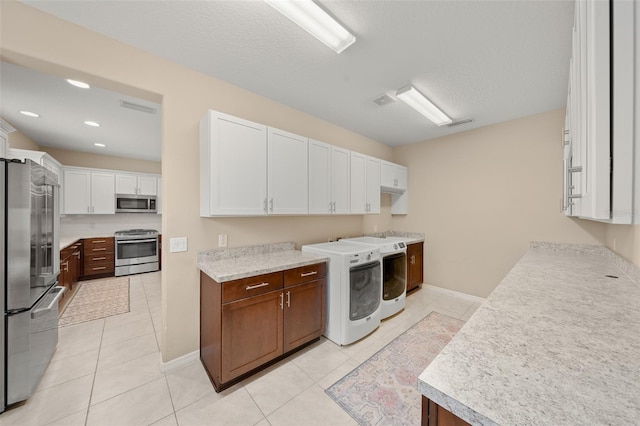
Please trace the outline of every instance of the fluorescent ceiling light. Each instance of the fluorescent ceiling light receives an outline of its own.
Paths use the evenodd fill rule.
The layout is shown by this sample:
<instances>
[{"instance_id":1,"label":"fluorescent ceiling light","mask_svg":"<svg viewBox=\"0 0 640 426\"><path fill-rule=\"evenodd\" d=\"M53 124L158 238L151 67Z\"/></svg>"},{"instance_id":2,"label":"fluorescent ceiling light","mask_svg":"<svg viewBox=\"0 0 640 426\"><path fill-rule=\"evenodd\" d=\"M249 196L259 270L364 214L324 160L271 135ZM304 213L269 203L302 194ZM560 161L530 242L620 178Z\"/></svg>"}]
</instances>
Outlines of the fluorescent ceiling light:
<instances>
[{"instance_id":1,"label":"fluorescent ceiling light","mask_svg":"<svg viewBox=\"0 0 640 426\"><path fill-rule=\"evenodd\" d=\"M277 10L336 52L340 53L356 41L356 37L350 33L314 2L310 0L266 0L264 1Z\"/></svg>"},{"instance_id":2,"label":"fluorescent ceiling light","mask_svg":"<svg viewBox=\"0 0 640 426\"><path fill-rule=\"evenodd\" d=\"M71 79L66 79L67 82L73 86L81 88L86 89L90 88L90 85L84 82Z\"/></svg>"},{"instance_id":3,"label":"fluorescent ceiling light","mask_svg":"<svg viewBox=\"0 0 640 426\"><path fill-rule=\"evenodd\" d=\"M106 145L101 143L94 143L94 146L103 148L107 146Z\"/></svg>"},{"instance_id":4,"label":"fluorescent ceiling light","mask_svg":"<svg viewBox=\"0 0 640 426\"><path fill-rule=\"evenodd\" d=\"M35 118L40 117L40 115L36 113L30 111L22 110L20 111L18 111L22 114L29 117L33 117Z\"/></svg>"},{"instance_id":5,"label":"fluorescent ceiling light","mask_svg":"<svg viewBox=\"0 0 640 426\"><path fill-rule=\"evenodd\" d=\"M85 121L84 124L85 124L92 127L99 127L100 125L99 123L92 121Z\"/></svg>"},{"instance_id":6,"label":"fluorescent ceiling light","mask_svg":"<svg viewBox=\"0 0 640 426\"><path fill-rule=\"evenodd\" d=\"M438 126L442 126L451 123L452 119L450 118L416 89L412 86L408 86L395 92L397 97Z\"/></svg>"}]
</instances>

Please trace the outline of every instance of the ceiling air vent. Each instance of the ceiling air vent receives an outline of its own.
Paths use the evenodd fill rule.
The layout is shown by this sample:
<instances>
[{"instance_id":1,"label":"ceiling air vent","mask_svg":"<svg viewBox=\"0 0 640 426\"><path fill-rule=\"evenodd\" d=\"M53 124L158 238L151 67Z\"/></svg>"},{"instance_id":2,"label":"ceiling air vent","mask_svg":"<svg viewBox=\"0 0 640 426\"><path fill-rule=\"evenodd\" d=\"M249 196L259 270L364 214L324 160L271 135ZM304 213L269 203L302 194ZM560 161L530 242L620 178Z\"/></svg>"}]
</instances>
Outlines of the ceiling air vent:
<instances>
[{"instance_id":1,"label":"ceiling air vent","mask_svg":"<svg viewBox=\"0 0 640 426\"><path fill-rule=\"evenodd\" d=\"M378 97L371 101L379 106L382 106L395 102L395 99L394 99L390 96L386 94L383 95Z\"/></svg>"},{"instance_id":2,"label":"ceiling air vent","mask_svg":"<svg viewBox=\"0 0 640 426\"><path fill-rule=\"evenodd\" d=\"M466 120L462 120L455 122L451 123L446 126L451 127L452 127L469 123L473 122L473 120L471 119L464 119Z\"/></svg>"},{"instance_id":3,"label":"ceiling air vent","mask_svg":"<svg viewBox=\"0 0 640 426\"><path fill-rule=\"evenodd\" d=\"M122 100L120 102L121 107L130 109L151 114L155 114L156 110L156 108L151 107L126 101Z\"/></svg>"}]
</instances>

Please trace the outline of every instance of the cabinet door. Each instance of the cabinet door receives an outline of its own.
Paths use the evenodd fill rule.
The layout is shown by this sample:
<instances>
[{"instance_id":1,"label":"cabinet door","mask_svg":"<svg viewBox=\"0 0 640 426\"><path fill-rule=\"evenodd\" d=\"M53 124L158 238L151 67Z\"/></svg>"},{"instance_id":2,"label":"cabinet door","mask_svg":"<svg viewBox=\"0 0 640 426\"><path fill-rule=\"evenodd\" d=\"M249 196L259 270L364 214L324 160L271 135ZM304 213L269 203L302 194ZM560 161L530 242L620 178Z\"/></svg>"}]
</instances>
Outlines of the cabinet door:
<instances>
[{"instance_id":1,"label":"cabinet door","mask_svg":"<svg viewBox=\"0 0 640 426\"><path fill-rule=\"evenodd\" d=\"M381 181L380 183L382 187L387 187L392 188L396 187L396 164L386 161L381 161Z\"/></svg>"},{"instance_id":2,"label":"cabinet door","mask_svg":"<svg viewBox=\"0 0 640 426\"><path fill-rule=\"evenodd\" d=\"M331 154L331 190L334 214L349 214L350 210L350 151L345 149L340 148L333 146Z\"/></svg>"},{"instance_id":3,"label":"cabinet door","mask_svg":"<svg viewBox=\"0 0 640 426\"><path fill-rule=\"evenodd\" d=\"M136 175L126 174L116 174L115 179L115 191L117 194L136 195L138 192L138 184Z\"/></svg>"},{"instance_id":4,"label":"cabinet door","mask_svg":"<svg viewBox=\"0 0 640 426\"><path fill-rule=\"evenodd\" d=\"M308 194L309 204L309 214L328 214L332 213L333 209L331 194L331 164L332 148L329 144L309 139L309 146Z\"/></svg>"},{"instance_id":5,"label":"cabinet door","mask_svg":"<svg viewBox=\"0 0 640 426\"><path fill-rule=\"evenodd\" d=\"M161 178L157 178L157 214L162 214L162 178L160 177Z\"/></svg>"},{"instance_id":6,"label":"cabinet door","mask_svg":"<svg viewBox=\"0 0 640 426\"><path fill-rule=\"evenodd\" d=\"M209 111L201 121L200 133L201 143L201 180L200 184L201 196L201 216L253 216L266 214L267 188L267 130L266 126L214 111Z\"/></svg>"},{"instance_id":7,"label":"cabinet door","mask_svg":"<svg viewBox=\"0 0 640 426\"><path fill-rule=\"evenodd\" d=\"M301 215L308 214L308 139L300 136L277 129L269 128L268 133L268 162L267 166L268 178L268 214L274 214Z\"/></svg>"},{"instance_id":8,"label":"cabinet door","mask_svg":"<svg viewBox=\"0 0 640 426\"><path fill-rule=\"evenodd\" d=\"M380 214L380 177L381 172L379 159L372 157L367 157L366 166L366 209L369 214Z\"/></svg>"},{"instance_id":9,"label":"cabinet door","mask_svg":"<svg viewBox=\"0 0 640 426\"><path fill-rule=\"evenodd\" d=\"M227 382L283 354L283 306L282 308L283 294L281 290L224 304L222 308L222 347L221 382Z\"/></svg>"},{"instance_id":10,"label":"cabinet door","mask_svg":"<svg viewBox=\"0 0 640 426\"><path fill-rule=\"evenodd\" d=\"M366 205L366 162L367 156L356 152L351 152L350 161L350 210L351 214L363 214L367 212Z\"/></svg>"},{"instance_id":11,"label":"cabinet door","mask_svg":"<svg viewBox=\"0 0 640 426\"><path fill-rule=\"evenodd\" d=\"M138 195L157 195L157 178L149 176L138 176L137 183L138 181Z\"/></svg>"},{"instance_id":12,"label":"cabinet door","mask_svg":"<svg viewBox=\"0 0 640 426\"><path fill-rule=\"evenodd\" d=\"M64 170L64 183L63 187L64 197L64 207L63 212L66 214L86 214L90 213L91 199L91 174L89 171L69 170Z\"/></svg>"},{"instance_id":13,"label":"cabinet door","mask_svg":"<svg viewBox=\"0 0 640 426\"><path fill-rule=\"evenodd\" d=\"M419 286L419 284L423 283L423 247L424 243L420 242L407 245L407 272L408 270L407 279L407 291L410 291Z\"/></svg>"},{"instance_id":14,"label":"cabinet door","mask_svg":"<svg viewBox=\"0 0 640 426\"><path fill-rule=\"evenodd\" d=\"M324 334L325 324L325 295L326 279L318 280L285 288L284 293L285 304L284 311L284 351L285 353Z\"/></svg>"},{"instance_id":15,"label":"cabinet door","mask_svg":"<svg viewBox=\"0 0 640 426\"><path fill-rule=\"evenodd\" d=\"M115 175L112 173L92 172L91 175L91 186L92 214L115 214Z\"/></svg>"}]
</instances>

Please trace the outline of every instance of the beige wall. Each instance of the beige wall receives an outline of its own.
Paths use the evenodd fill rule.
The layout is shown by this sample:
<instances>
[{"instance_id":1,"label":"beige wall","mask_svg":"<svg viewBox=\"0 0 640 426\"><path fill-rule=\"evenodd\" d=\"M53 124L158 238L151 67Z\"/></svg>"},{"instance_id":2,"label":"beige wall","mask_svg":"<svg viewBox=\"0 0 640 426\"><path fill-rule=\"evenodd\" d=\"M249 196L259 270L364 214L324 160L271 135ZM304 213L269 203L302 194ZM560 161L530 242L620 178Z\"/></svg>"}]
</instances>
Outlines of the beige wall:
<instances>
[{"instance_id":1,"label":"beige wall","mask_svg":"<svg viewBox=\"0 0 640 426\"><path fill-rule=\"evenodd\" d=\"M9 133L8 140L10 148L24 149L29 150L40 150L40 147L34 142L20 131L16 129L16 131ZM14 128L16 127L12 125Z\"/></svg>"},{"instance_id":2,"label":"beige wall","mask_svg":"<svg viewBox=\"0 0 640 426\"><path fill-rule=\"evenodd\" d=\"M45 147L40 148L48 153L65 166L73 166L95 168L136 172L147 173L161 174L161 162L134 159L74 151Z\"/></svg>"},{"instance_id":3,"label":"beige wall","mask_svg":"<svg viewBox=\"0 0 640 426\"><path fill-rule=\"evenodd\" d=\"M607 225L606 242L607 247L613 250L623 257L637 265L640 266L640 225Z\"/></svg>"},{"instance_id":4,"label":"beige wall","mask_svg":"<svg viewBox=\"0 0 640 426\"><path fill-rule=\"evenodd\" d=\"M163 203L162 228L164 248L162 287L162 318L161 343L163 360L168 361L197 350L199 346L199 287L197 263L197 251L217 246L217 234L227 234L230 246L292 240L300 244L315 241L323 241L330 237L360 234L365 226L363 216L223 219L199 218L199 161L198 124L207 109L214 109L385 159L391 159L392 150L387 146L213 78L203 75L38 11L23 4L2 0L0 40L2 59L56 75L72 72L94 85L162 103L162 151ZM187 236L189 250L184 253L168 253L169 238Z\"/></svg>"},{"instance_id":5,"label":"beige wall","mask_svg":"<svg viewBox=\"0 0 640 426\"><path fill-rule=\"evenodd\" d=\"M394 161L409 167L409 215L392 218L392 229L426 233L425 253L425 281L430 284L479 296L486 297L527 250L529 242L533 240L559 242L604 244L606 237L606 225L590 221L568 218L560 212L562 181L562 156L559 140L564 118L564 111L558 110L394 149Z\"/></svg>"}]
</instances>

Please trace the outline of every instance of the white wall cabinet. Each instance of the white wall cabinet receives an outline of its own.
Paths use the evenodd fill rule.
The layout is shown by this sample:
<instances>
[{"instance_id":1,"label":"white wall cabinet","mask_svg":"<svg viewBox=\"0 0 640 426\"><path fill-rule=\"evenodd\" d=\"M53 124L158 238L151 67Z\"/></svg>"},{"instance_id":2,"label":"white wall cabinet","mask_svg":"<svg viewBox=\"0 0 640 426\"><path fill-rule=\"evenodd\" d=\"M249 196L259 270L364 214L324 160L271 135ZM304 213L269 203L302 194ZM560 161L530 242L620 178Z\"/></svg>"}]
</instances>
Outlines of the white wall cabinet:
<instances>
[{"instance_id":1,"label":"white wall cabinet","mask_svg":"<svg viewBox=\"0 0 640 426\"><path fill-rule=\"evenodd\" d=\"M404 192L407 188L407 168L404 166L382 160L381 163L381 177L380 181L381 192L396 193Z\"/></svg>"},{"instance_id":2,"label":"white wall cabinet","mask_svg":"<svg viewBox=\"0 0 640 426\"><path fill-rule=\"evenodd\" d=\"M268 215L303 215L308 214L308 139L285 131L268 127L267 145L268 161L267 167L268 201Z\"/></svg>"},{"instance_id":3,"label":"white wall cabinet","mask_svg":"<svg viewBox=\"0 0 640 426\"><path fill-rule=\"evenodd\" d=\"M134 174L127 174L117 173L115 177L116 181L116 194L137 195L147 195L152 196L157 195L157 178L153 176L140 175Z\"/></svg>"},{"instance_id":4,"label":"white wall cabinet","mask_svg":"<svg viewBox=\"0 0 640 426\"><path fill-rule=\"evenodd\" d=\"M359 214L380 213L380 160L363 154L351 151L350 160L350 214Z\"/></svg>"},{"instance_id":5,"label":"white wall cabinet","mask_svg":"<svg viewBox=\"0 0 640 426\"><path fill-rule=\"evenodd\" d=\"M64 195L64 214L115 214L115 174L103 171L94 171L86 169L65 168L63 173L64 179L63 191Z\"/></svg>"},{"instance_id":6,"label":"white wall cabinet","mask_svg":"<svg viewBox=\"0 0 640 426\"><path fill-rule=\"evenodd\" d=\"M639 14L637 2L588 0L576 2L568 99L564 131L562 136L564 176L563 181L563 210L567 215L613 223L635 223L639 218L634 203L639 197L640 186L634 184L634 162L638 164L637 135L633 134L637 123L638 107L635 100L638 96L637 64L633 61L638 49L635 23Z\"/></svg>"},{"instance_id":7,"label":"white wall cabinet","mask_svg":"<svg viewBox=\"0 0 640 426\"><path fill-rule=\"evenodd\" d=\"M162 199L163 201L162 192L162 178L160 177L156 179L157 185L157 214L162 214Z\"/></svg>"},{"instance_id":8,"label":"white wall cabinet","mask_svg":"<svg viewBox=\"0 0 640 426\"><path fill-rule=\"evenodd\" d=\"M263 125L215 111L208 111L200 122L200 171L201 175L200 184L200 216L257 216L266 214L267 208L267 127Z\"/></svg>"},{"instance_id":9,"label":"white wall cabinet","mask_svg":"<svg viewBox=\"0 0 640 426\"><path fill-rule=\"evenodd\" d=\"M323 142L309 139L309 214L349 214L349 184L350 150L339 148Z\"/></svg>"}]
</instances>

